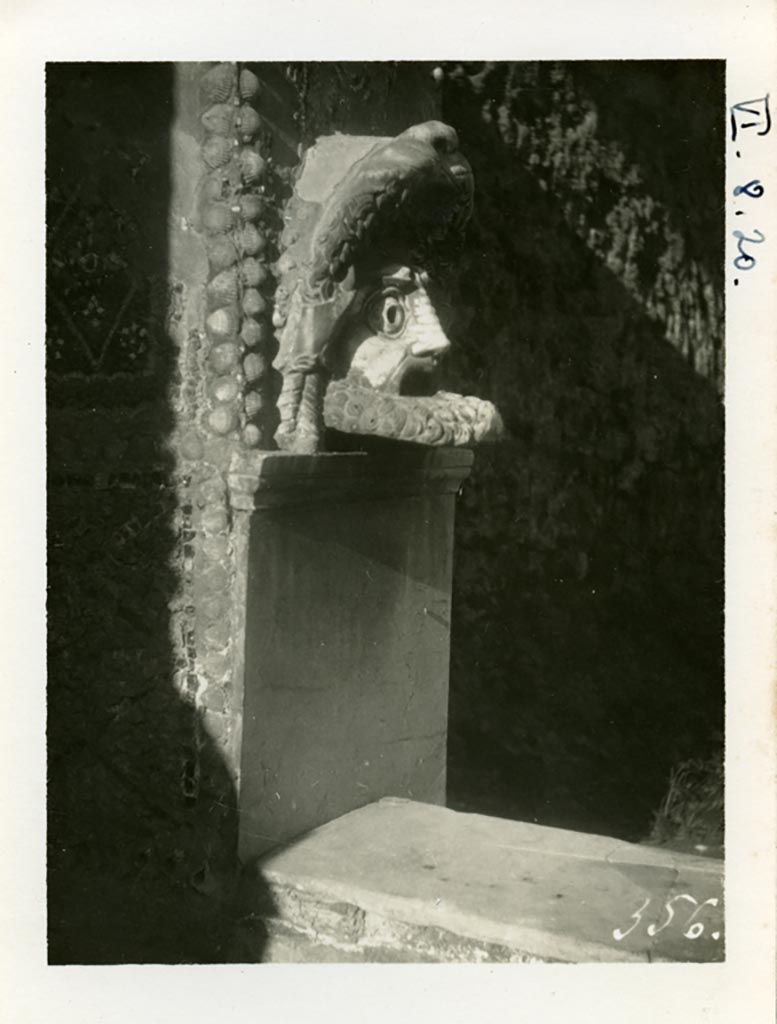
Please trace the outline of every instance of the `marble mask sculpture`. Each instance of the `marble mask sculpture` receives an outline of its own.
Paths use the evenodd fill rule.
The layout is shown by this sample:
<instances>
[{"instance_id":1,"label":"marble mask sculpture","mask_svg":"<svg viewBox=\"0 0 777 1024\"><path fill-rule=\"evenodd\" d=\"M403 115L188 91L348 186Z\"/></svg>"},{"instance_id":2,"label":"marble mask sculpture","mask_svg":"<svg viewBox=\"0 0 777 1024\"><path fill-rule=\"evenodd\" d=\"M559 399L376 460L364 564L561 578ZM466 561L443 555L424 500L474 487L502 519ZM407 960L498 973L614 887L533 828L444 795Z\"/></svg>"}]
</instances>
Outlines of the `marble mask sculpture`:
<instances>
[{"instance_id":1,"label":"marble mask sculpture","mask_svg":"<svg viewBox=\"0 0 777 1024\"><path fill-rule=\"evenodd\" d=\"M276 441L281 449L304 454L322 450L325 427L344 433L375 436L432 445L469 445L500 436L502 420L491 402L438 390L440 363L451 346L435 311L433 278L439 255L454 248L471 212L473 183L470 167L459 152L455 131L437 121L412 127L393 140L352 139L342 136L320 141L307 156L288 213L279 270L282 276L276 300L280 345L275 364L283 376Z\"/></svg>"}]
</instances>

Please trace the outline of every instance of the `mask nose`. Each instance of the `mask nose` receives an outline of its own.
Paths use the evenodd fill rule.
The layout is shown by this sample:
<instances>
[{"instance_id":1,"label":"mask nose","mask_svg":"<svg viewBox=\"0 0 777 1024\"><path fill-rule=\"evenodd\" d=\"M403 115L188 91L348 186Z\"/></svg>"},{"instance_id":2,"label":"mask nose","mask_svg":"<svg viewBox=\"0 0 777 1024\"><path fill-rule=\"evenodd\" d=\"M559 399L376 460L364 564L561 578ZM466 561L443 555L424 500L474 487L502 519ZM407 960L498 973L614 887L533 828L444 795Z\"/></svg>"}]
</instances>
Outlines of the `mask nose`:
<instances>
[{"instance_id":1,"label":"mask nose","mask_svg":"<svg viewBox=\"0 0 777 1024\"><path fill-rule=\"evenodd\" d=\"M413 343L411 347L411 355L418 357L422 357L435 355L440 356L447 352L451 346L449 341L440 328L434 337L426 337Z\"/></svg>"},{"instance_id":2,"label":"mask nose","mask_svg":"<svg viewBox=\"0 0 777 1024\"><path fill-rule=\"evenodd\" d=\"M410 348L410 353L417 357L441 356L449 350L452 345L443 331L433 306L425 290L420 289L413 297L413 326L414 340Z\"/></svg>"}]
</instances>

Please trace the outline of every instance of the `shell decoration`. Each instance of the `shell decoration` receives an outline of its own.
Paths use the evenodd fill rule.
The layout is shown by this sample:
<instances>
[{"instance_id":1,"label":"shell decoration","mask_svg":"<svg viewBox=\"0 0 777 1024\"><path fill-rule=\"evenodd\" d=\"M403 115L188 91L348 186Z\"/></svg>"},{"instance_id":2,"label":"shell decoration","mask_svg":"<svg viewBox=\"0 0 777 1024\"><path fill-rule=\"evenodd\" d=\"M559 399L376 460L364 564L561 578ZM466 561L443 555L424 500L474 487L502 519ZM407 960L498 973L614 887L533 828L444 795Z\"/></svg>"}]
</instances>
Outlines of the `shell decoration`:
<instances>
[{"instance_id":1,"label":"shell decoration","mask_svg":"<svg viewBox=\"0 0 777 1024\"><path fill-rule=\"evenodd\" d=\"M267 424L270 378L273 310L269 294L275 280L267 262L272 249L272 231L264 221L268 206L264 193L274 173L266 148L269 137L256 106L261 87L255 72L232 62L223 62L210 67L200 79L202 141L201 154L205 170L198 193L199 219L208 260L207 305L205 326L208 343L204 365L206 375L204 394L207 404L202 423L206 435L238 440L249 447L271 446Z\"/></svg>"}]
</instances>

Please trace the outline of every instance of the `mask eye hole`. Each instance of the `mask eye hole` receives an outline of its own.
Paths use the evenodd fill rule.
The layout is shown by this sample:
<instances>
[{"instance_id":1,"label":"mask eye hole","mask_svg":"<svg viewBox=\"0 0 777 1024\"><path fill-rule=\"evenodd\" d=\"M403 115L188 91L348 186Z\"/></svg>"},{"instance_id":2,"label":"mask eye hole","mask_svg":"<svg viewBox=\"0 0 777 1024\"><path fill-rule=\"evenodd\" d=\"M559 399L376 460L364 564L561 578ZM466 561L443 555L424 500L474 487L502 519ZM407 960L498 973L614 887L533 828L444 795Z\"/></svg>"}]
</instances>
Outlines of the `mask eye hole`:
<instances>
[{"instance_id":1,"label":"mask eye hole","mask_svg":"<svg viewBox=\"0 0 777 1024\"><path fill-rule=\"evenodd\" d=\"M403 332L406 322L406 311L402 296L398 293L391 292L382 294L375 299L368 309L367 316L368 322L371 329L382 335L389 337L397 337Z\"/></svg>"}]
</instances>

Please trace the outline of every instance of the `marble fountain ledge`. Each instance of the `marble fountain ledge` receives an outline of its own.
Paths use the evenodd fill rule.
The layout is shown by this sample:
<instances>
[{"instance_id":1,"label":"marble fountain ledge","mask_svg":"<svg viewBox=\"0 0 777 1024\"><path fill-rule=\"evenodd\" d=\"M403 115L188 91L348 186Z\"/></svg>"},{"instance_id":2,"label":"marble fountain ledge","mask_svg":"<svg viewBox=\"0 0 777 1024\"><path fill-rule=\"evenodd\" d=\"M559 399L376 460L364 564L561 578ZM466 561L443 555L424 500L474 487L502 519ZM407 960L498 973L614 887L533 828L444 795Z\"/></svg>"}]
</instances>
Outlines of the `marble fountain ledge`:
<instances>
[{"instance_id":1,"label":"marble fountain ledge","mask_svg":"<svg viewBox=\"0 0 777 1024\"><path fill-rule=\"evenodd\" d=\"M718 961L723 959L723 866L720 861L624 842L616 839L466 813L391 796L348 813L263 856L254 865L270 892L269 903L258 909L268 939L262 959L279 962L357 961L466 962L583 962Z\"/></svg>"}]
</instances>

